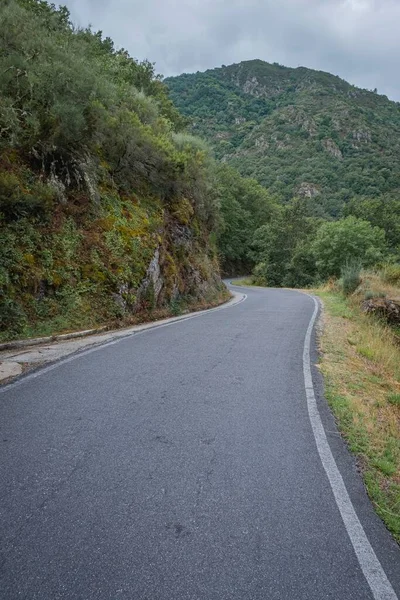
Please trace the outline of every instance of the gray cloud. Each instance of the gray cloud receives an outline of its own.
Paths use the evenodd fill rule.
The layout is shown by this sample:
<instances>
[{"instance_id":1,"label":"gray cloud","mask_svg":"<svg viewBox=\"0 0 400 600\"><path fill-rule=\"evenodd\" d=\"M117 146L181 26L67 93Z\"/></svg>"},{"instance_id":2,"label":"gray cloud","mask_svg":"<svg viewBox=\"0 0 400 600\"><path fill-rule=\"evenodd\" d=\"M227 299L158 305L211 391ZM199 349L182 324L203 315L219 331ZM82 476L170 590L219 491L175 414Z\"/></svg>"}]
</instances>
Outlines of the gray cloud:
<instances>
[{"instance_id":1,"label":"gray cloud","mask_svg":"<svg viewBox=\"0 0 400 600\"><path fill-rule=\"evenodd\" d=\"M361 87L377 90L393 99L400 100L400 81L398 77L398 65L400 61L400 46L398 34L398 25L400 21L400 0L113 0L63 0L71 11L74 22L83 27L90 23L95 30L100 29L112 38L118 47L125 47L133 57L155 61L158 72L169 75L195 71L255 58L295 67L300 65L331 72Z\"/></svg>"}]
</instances>

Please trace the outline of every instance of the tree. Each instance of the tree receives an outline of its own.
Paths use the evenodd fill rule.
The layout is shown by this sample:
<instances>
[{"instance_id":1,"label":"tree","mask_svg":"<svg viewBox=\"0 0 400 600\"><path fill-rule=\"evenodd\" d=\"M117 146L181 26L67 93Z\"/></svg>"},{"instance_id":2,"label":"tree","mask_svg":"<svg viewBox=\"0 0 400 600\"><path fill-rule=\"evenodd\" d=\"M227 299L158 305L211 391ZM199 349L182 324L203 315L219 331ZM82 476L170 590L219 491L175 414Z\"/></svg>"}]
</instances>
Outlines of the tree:
<instances>
[{"instance_id":1,"label":"tree","mask_svg":"<svg viewBox=\"0 0 400 600\"><path fill-rule=\"evenodd\" d=\"M358 218L369 221L372 225L382 228L385 232L388 245L392 252L400 251L400 198L388 195L384 195L378 198L359 198L353 199L349 202L344 211L347 216L352 215Z\"/></svg>"},{"instance_id":2,"label":"tree","mask_svg":"<svg viewBox=\"0 0 400 600\"><path fill-rule=\"evenodd\" d=\"M256 264L264 263L264 276L269 285L295 287L312 284L316 271L315 260L311 248L311 243L316 230L319 226L320 220L310 216L310 210L306 200L295 199L292 203L281 209L270 223L259 228L253 236L251 254Z\"/></svg>"},{"instance_id":3,"label":"tree","mask_svg":"<svg viewBox=\"0 0 400 600\"><path fill-rule=\"evenodd\" d=\"M347 262L359 260L363 267L371 266L382 259L387 249L384 230L374 227L367 221L350 216L339 221L333 222L327 222L322 225L317 233L313 246L316 259L317 270L320 276L325 278L333 276L339 276L342 268Z\"/></svg>"},{"instance_id":4,"label":"tree","mask_svg":"<svg viewBox=\"0 0 400 600\"><path fill-rule=\"evenodd\" d=\"M222 257L223 267L226 272L234 274L251 270L253 264L250 249L254 232L261 226L272 221L279 210L277 203L267 190L254 180L241 177L235 170L224 165L217 169L217 189L220 200L221 226L218 237L218 245Z\"/></svg>"}]
</instances>

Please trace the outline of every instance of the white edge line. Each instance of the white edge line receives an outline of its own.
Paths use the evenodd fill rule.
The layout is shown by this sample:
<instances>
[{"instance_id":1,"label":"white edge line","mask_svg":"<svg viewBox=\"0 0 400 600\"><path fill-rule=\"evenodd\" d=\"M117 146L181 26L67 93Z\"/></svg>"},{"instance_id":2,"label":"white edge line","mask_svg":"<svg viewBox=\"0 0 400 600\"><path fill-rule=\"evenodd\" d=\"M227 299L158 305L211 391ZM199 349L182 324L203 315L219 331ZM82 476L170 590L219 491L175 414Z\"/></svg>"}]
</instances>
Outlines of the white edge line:
<instances>
[{"instance_id":1,"label":"white edge line","mask_svg":"<svg viewBox=\"0 0 400 600\"><path fill-rule=\"evenodd\" d=\"M311 339L314 325L319 309L318 301L314 297L307 294L314 302L315 307L305 336L303 358L303 367L305 387L309 417L317 448L322 464L326 473L336 502L362 571L370 587L374 600L399 600L387 576L369 541L357 515L329 445L315 398L311 367L310 356Z\"/></svg>"},{"instance_id":2,"label":"white edge line","mask_svg":"<svg viewBox=\"0 0 400 600\"><path fill-rule=\"evenodd\" d=\"M174 317L163 323L144 324L142 329L132 331L124 335L119 335L119 337L105 342L101 342L85 350L77 350L67 357L57 360L46 367L40 367L32 373L23 376L14 381L0 387L0 394L1 394L28 381L36 378L57 368L62 365L78 359L83 356L93 353L107 347L118 343L130 337L137 336L156 329L159 329L187 321L194 318L198 318L206 314L226 309L237 306L247 299L247 294L241 293L242 297L238 300L232 299L222 305L193 313L189 315L185 315Z\"/></svg>"}]
</instances>

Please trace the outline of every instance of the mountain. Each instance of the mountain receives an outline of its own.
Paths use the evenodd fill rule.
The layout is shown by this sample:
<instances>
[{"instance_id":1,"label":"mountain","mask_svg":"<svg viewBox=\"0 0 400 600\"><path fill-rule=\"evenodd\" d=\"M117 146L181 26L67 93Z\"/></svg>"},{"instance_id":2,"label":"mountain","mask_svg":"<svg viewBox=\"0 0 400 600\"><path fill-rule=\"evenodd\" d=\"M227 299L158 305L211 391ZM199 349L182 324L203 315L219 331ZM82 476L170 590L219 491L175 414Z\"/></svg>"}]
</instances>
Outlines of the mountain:
<instances>
[{"instance_id":1,"label":"mountain","mask_svg":"<svg viewBox=\"0 0 400 600\"><path fill-rule=\"evenodd\" d=\"M171 98L180 111L191 120L191 130L211 143L218 158L234 167L244 176L254 178L285 202L294 197L310 198L315 214L323 216L340 216L346 203L355 198L375 198L382 195L395 196L400 190L400 105L377 93L357 88L336 76L302 67L290 68L257 60L252 60L210 70L165 79Z\"/></svg>"}]
</instances>

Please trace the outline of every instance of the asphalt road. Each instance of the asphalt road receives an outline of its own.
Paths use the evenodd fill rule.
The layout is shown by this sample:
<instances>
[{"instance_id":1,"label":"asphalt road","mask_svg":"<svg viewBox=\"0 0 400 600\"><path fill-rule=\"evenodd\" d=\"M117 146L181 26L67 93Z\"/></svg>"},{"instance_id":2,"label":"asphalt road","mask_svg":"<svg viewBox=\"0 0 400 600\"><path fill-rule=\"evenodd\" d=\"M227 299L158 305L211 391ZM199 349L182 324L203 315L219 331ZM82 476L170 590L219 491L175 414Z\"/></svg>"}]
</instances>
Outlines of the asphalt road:
<instances>
[{"instance_id":1,"label":"asphalt road","mask_svg":"<svg viewBox=\"0 0 400 600\"><path fill-rule=\"evenodd\" d=\"M1 455L0 472L1 564L0 597L5 600L279 600L390 600L400 593L400 550L373 511L353 461L341 439L324 400L319 374L314 368L313 377L317 405L332 452L361 525L381 566L371 579L388 578L393 586L379 597L379 584L372 592L357 556L369 556L361 542L356 553L319 455L307 407L303 365L304 338L314 310L313 299L292 291L251 289L244 303L161 328L152 329L65 362L37 377L26 379L0 392Z\"/></svg>"}]
</instances>

